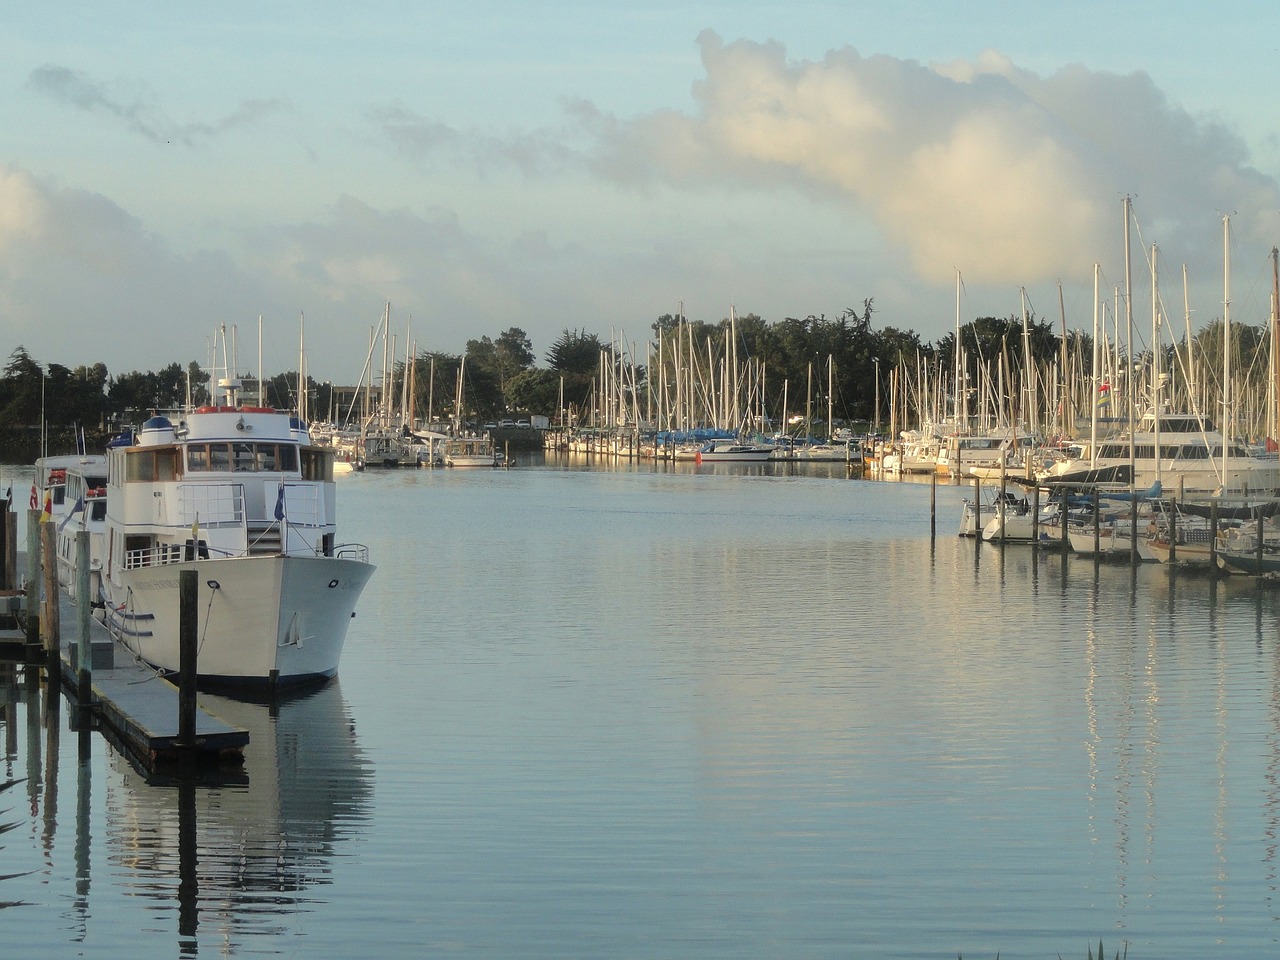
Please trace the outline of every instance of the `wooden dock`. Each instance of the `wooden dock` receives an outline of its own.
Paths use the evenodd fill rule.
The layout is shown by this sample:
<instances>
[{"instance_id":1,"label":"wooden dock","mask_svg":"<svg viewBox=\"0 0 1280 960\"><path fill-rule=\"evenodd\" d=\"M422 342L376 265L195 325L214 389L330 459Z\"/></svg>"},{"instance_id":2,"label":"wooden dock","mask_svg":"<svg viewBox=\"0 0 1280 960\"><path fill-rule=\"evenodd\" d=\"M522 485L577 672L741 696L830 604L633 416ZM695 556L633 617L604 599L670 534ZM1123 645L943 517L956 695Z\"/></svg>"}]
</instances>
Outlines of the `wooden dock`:
<instances>
[{"instance_id":1,"label":"wooden dock","mask_svg":"<svg viewBox=\"0 0 1280 960\"><path fill-rule=\"evenodd\" d=\"M78 714L80 723L99 730L129 759L149 771L190 759L200 764L241 764L249 738L248 731L230 724L196 704L194 743L185 746L180 735L179 692L176 686L139 660L109 636L103 624L90 620L89 707ZM16 591L0 591L0 659L48 667L50 661L40 641L32 642L25 631L25 610ZM71 704L80 707L80 677L76 669L74 645L63 630L59 661L60 686ZM74 602L60 592L60 613L63 624L74 624L78 611Z\"/></svg>"},{"instance_id":2,"label":"wooden dock","mask_svg":"<svg viewBox=\"0 0 1280 960\"><path fill-rule=\"evenodd\" d=\"M89 660L91 711L113 741L137 761L149 768L193 757L202 763L215 762L240 763L249 740L248 731L231 725L196 705L194 743L184 744L180 735L179 689L110 637L104 625L91 619ZM67 636L75 631L64 629L60 652L63 691L74 703L80 696L79 677L76 670L74 644ZM75 603L60 592L62 625L74 624L78 611Z\"/></svg>"}]
</instances>

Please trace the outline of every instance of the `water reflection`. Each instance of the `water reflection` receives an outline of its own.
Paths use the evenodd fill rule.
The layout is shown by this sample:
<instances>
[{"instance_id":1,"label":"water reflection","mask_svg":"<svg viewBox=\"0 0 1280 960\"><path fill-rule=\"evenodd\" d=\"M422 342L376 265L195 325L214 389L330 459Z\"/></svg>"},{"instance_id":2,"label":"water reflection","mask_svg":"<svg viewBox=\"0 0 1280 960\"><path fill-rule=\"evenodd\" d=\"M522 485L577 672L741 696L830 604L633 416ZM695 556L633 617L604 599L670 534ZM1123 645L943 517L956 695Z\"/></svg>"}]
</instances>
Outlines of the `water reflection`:
<instances>
[{"instance_id":1,"label":"water reflection","mask_svg":"<svg viewBox=\"0 0 1280 960\"><path fill-rule=\"evenodd\" d=\"M240 934L276 932L284 916L324 901L317 890L330 882L336 845L354 834L369 815L373 774L364 757L337 681L309 695L273 706L203 696L205 708L251 733L243 773L227 782L209 783L209 773L184 771L153 775L136 770L119 753L112 752L107 804L109 848L118 883L153 901L154 930L175 929L166 917L174 911L173 879L177 878L177 924L183 953L195 953L197 939L214 931L219 941L235 941Z\"/></svg>"}]
</instances>

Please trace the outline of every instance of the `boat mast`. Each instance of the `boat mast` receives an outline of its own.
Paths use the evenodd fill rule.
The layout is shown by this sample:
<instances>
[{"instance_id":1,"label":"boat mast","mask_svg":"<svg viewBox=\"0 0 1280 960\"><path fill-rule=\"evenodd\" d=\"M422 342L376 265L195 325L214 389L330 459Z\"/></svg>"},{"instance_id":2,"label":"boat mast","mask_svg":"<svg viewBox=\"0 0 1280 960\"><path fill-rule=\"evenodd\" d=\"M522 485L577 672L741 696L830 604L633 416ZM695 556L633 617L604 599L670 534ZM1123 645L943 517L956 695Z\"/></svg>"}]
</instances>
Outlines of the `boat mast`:
<instances>
[{"instance_id":1,"label":"boat mast","mask_svg":"<svg viewBox=\"0 0 1280 960\"><path fill-rule=\"evenodd\" d=\"M1156 482L1162 481L1162 458L1160 444L1161 399L1162 388L1161 379L1159 324L1158 269L1157 263L1158 251L1154 242L1151 249L1152 335L1152 383L1151 388L1154 413L1153 436Z\"/></svg>"},{"instance_id":2,"label":"boat mast","mask_svg":"<svg viewBox=\"0 0 1280 960\"><path fill-rule=\"evenodd\" d=\"M1225 490L1228 480L1229 451L1232 437L1231 410L1232 396L1230 374L1231 370L1230 359L1231 342L1230 335L1230 269L1229 246L1229 214L1223 217L1223 251L1224 263L1223 286L1223 394L1222 398L1223 414L1223 426L1222 475L1221 480Z\"/></svg>"},{"instance_id":3,"label":"boat mast","mask_svg":"<svg viewBox=\"0 0 1280 960\"><path fill-rule=\"evenodd\" d=\"M1125 283L1124 304L1128 347L1127 368L1125 372L1127 413L1129 441L1130 487L1133 488L1136 482L1136 456L1134 432L1134 408L1135 400L1133 382L1133 347L1130 226L1131 206L1131 198L1126 195L1123 199L1124 223Z\"/></svg>"},{"instance_id":4,"label":"boat mast","mask_svg":"<svg viewBox=\"0 0 1280 960\"><path fill-rule=\"evenodd\" d=\"M1090 468L1094 468L1096 461L1097 437L1097 413L1100 400L1099 365L1100 346L1099 341L1099 314L1100 310L1099 289L1100 265L1095 261L1094 268L1093 340L1092 349L1092 395L1090 425Z\"/></svg>"}]
</instances>

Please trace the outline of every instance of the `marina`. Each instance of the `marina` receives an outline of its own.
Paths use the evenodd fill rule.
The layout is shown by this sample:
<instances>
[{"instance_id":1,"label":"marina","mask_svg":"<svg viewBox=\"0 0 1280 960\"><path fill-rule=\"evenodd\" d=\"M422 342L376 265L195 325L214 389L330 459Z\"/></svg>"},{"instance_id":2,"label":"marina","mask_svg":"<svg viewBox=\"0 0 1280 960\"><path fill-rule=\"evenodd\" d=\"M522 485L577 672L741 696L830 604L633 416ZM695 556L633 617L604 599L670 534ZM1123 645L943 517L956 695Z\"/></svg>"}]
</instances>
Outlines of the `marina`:
<instances>
[{"instance_id":1,"label":"marina","mask_svg":"<svg viewBox=\"0 0 1280 960\"><path fill-rule=\"evenodd\" d=\"M1133 565L955 537L953 522L971 485L851 480L841 464L637 464L609 467L571 459L527 461L504 471L370 471L341 478L344 527L380 557L336 681L271 706L201 696L215 714L249 732L243 767L214 782L141 772L96 733L83 738L20 667L3 684L7 765L5 873L0 892L22 956L45 957L130 937L139 957L213 951L242 956L298 948L310 956L346 956L375 942L382 955L655 956L1073 956L1101 940L1134 956L1264 955L1277 937L1272 890L1276 747L1274 692L1280 684L1280 594L1251 577L1215 577L1153 563ZM930 499L946 522L930 533Z\"/></svg>"}]
</instances>

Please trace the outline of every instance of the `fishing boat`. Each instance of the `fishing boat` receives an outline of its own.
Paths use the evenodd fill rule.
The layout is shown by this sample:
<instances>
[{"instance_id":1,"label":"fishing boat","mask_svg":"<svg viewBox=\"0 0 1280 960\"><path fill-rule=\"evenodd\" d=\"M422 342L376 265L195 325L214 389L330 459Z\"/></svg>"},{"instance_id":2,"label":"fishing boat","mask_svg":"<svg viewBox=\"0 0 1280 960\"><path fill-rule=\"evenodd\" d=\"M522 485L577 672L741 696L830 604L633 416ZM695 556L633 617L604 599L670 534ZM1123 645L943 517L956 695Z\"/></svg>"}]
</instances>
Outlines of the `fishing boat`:
<instances>
[{"instance_id":1,"label":"fishing boat","mask_svg":"<svg viewBox=\"0 0 1280 960\"><path fill-rule=\"evenodd\" d=\"M374 570L364 545L337 543L333 450L312 444L306 424L286 412L238 403L239 379L220 379L218 405L191 409L175 419L153 415L137 433L122 436L108 445L102 614L111 633L142 660L167 674L179 670L180 573L195 571L199 682L206 687L285 689L318 682L335 675L357 601Z\"/></svg>"}]
</instances>

